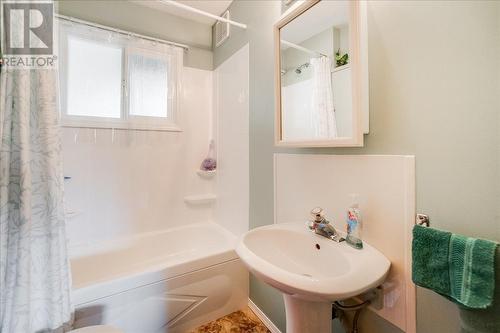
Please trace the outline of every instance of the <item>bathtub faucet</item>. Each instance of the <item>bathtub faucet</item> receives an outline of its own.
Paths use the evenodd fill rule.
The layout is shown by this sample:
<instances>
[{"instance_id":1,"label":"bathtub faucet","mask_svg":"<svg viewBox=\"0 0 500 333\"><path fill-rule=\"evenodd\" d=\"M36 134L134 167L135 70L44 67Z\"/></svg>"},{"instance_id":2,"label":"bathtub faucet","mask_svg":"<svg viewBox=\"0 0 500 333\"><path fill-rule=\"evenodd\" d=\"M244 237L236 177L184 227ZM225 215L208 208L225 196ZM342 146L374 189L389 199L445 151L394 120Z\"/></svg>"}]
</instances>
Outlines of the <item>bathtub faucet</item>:
<instances>
[{"instance_id":1,"label":"bathtub faucet","mask_svg":"<svg viewBox=\"0 0 500 333\"><path fill-rule=\"evenodd\" d=\"M306 223L310 230L314 231L318 235L325 237L337 242L341 242L345 240L345 239L341 237L335 229L325 217L324 210L320 207L315 207L310 211L313 220Z\"/></svg>"}]
</instances>

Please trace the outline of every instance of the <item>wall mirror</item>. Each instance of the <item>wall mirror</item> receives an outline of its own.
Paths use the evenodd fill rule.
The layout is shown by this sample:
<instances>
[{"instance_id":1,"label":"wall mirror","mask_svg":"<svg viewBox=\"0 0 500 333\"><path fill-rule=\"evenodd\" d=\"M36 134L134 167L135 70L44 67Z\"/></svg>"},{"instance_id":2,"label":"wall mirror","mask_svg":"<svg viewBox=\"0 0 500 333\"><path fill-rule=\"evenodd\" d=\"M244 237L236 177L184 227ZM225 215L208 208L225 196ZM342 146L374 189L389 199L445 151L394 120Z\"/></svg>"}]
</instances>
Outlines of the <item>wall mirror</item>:
<instances>
[{"instance_id":1,"label":"wall mirror","mask_svg":"<svg viewBox=\"0 0 500 333\"><path fill-rule=\"evenodd\" d=\"M363 145L363 134L368 132L368 85L366 45L366 24L364 3L359 1L341 1L313 0L300 3L286 13L275 26L276 80L276 145L281 146L306 147L354 147Z\"/></svg>"}]
</instances>

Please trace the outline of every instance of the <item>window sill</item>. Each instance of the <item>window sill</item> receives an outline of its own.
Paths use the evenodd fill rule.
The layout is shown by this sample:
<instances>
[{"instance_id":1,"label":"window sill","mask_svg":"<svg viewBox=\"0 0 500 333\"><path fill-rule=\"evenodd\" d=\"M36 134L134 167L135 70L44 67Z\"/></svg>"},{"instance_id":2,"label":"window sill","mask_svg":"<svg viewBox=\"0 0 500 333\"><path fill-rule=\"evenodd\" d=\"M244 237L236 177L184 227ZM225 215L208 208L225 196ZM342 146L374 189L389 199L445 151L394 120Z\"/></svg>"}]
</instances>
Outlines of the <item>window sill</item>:
<instances>
[{"instance_id":1,"label":"window sill","mask_svg":"<svg viewBox=\"0 0 500 333\"><path fill-rule=\"evenodd\" d=\"M99 121L68 120L67 120L62 120L61 126L67 128L82 128L105 129L132 130L147 131L177 132L184 132L181 128L174 124L159 124L149 123L145 124L115 121L111 120Z\"/></svg>"}]
</instances>

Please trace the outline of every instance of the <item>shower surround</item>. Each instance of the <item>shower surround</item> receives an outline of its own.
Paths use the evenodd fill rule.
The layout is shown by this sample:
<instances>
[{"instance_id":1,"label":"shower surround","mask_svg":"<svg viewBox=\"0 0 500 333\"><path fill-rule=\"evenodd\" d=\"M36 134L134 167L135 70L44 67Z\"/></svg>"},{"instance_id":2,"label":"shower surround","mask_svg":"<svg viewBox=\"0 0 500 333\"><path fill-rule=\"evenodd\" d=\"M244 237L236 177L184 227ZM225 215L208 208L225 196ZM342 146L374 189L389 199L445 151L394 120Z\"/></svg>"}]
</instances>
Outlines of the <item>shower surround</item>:
<instances>
[{"instance_id":1,"label":"shower surround","mask_svg":"<svg viewBox=\"0 0 500 333\"><path fill-rule=\"evenodd\" d=\"M63 128L63 153L66 182L66 210L76 309L75 327L99 324L114 325L127 333L142 332L184 332L215 319L246 307L248 300L248 274L234 251L237 236L248 229L248 46L213 71L208 71L184 67L182 72L179 115L180 132L118 130L114 129ZM211 138L216 140L217 152L217 172L209 178L197 172ZM193 200L193 198L209 196L217 200Z\"/></svg>"}]
</instances>

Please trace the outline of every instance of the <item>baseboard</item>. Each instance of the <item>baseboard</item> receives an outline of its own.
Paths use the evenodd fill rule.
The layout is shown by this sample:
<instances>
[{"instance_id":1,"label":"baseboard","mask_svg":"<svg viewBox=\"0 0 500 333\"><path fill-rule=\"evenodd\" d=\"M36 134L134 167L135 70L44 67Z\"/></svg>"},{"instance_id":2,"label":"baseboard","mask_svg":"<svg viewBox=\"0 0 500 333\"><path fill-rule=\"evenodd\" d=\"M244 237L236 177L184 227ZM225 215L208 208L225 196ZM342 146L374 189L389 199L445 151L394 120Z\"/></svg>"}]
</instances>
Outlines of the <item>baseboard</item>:
<instances>
[{"instance_id":1,"label":"baseboard","mask_svg":"<svg viewBox=\"0 0 500 333\"><path fill-rule=\"evenodd\" d=\"M281 333L281 332L276 326L265 314L250 298L248 301L248 306L256 315L262 322L271 332L272 333Z\"/></svg>"}]
</instances>

